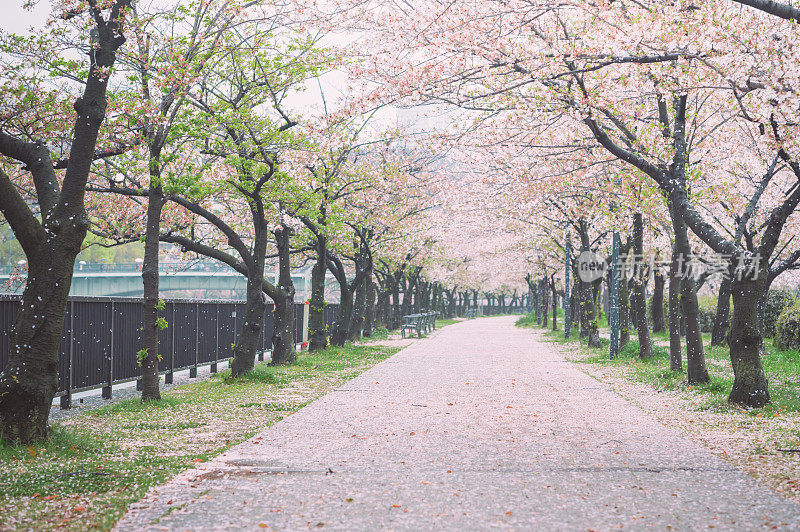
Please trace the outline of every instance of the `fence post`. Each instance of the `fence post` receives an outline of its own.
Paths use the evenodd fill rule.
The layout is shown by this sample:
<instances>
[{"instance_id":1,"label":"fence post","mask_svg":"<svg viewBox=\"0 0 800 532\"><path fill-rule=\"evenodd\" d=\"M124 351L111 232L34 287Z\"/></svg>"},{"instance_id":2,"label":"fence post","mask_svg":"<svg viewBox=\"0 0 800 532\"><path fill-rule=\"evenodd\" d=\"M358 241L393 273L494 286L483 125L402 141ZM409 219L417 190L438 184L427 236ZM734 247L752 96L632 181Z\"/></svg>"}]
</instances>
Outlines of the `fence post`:
<instances>
[{"instance_id":1,"label":"fence post","mask_svg":"<svg viewBox=\"0 0 800 532\"><path fill-rule=\"evenodd\" d=\"M268 306L262 318L261 330L259 338L258 358L257 356L258 362L263 362L265 358L266 345L265 326L265 322L267 318L268 312Z\"/></svg>"},{"instance_id":2,"label":"fence post","mask_svg":"<svg viewBox=\"0 0 800 532\"><path fill-rule=\"evenodd\" d=\"M571 252L571 244L570 235L568 232L567 236L565 250L565 284L563 308L564 308L564 323L565 339L570 338L571 324L571 307L570 286Z\"/></svg>"},{"instance_id":3,"label":"fence post","mask_svg":"<svg viewBox=\"0 0 800 532\"><path fill-rule=\"evenodd\" d=\"M114 302L112 300L111 305L111 327L110 332L111 336L110 343L108 377L108 385L102 388L102 399L111 399L112 397L113 374L114 358L114 332L115 328L114 324L116 311Z\"/></svg>"},{"instance_id":4,"label":"fence post","mask_svg":"<svg viewBox=\"0 0 800 532\"><path fill-rule=\"evenodd\" d=\"M210 369L210 373L217 373L218 369L219 347L219 303L216 303L215 306L216 317L215 324L216 324L215 329L216 329L215 336L215 346L214 363L211 364Z\"/></svg>"},{"instance_id":5,"label":"fence post","mask_svg":"<svg viewBox=\"0 0 800 532\"><path fill-rule=\"evenodd\" d=\"M302 338L302 342L307 344L309 339L309 328L310 308L310 304L308 300L307 300L303 308L303 321Z\"/></svg>"},{"instance_id":6,"label":"fence post","mask_svg":"<svg viewBox=\"0 0 800 532\"><path fill-rule=\"evenodd\" d=\"M194 366L190 368L190 378L196 378L198 370L199 344L199 302L196 302L196 312L195 335L195 361Z\"/></svg>"},{"instance_id":7,"label":"fence post","mask_svg":"<svg viewBox=\"0 0 800 532\"><path fill-rule=\"evenodd\" d=\"M70 300L69 304L70 314L70 326L68 346L68 376L67 389L65 395L62 395L60 399L60 405L61 409L69 409L71 406L71 395L73 384L73 351L74 329L74 301Z\"/></svg>"},{"instance_id":8,"label":"fence post","mask_svg":"<svg viewBox=\"0 0 800 532\"><path fill-rule=\"evenodd\" d=\"M171 341L170 358L169 367L168 371L165 375L165 384L172 384L174 380L174 365L175 343L175 305L173 301L171 308L172 308L171 319L168 325L170 328Z\"/></svg>"}]
</instances>

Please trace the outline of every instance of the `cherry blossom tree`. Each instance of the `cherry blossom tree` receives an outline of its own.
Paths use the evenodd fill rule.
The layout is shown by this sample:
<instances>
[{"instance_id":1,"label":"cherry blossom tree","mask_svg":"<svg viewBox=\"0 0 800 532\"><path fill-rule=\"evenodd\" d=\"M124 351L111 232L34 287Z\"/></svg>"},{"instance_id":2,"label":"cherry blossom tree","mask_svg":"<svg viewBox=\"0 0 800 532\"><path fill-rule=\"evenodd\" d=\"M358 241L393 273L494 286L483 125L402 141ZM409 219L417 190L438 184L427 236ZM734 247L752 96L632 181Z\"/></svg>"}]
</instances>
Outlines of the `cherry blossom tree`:
<instances>
[{"instance_id":1,"label":"cherry blossom tree","mask_svg":"<svg viewBox=\"0 0 800 532\"><path fill-rule=\"evenodd\" d=\"M54 36L63 31L73 39L73 50L82 51L86 64L70 84L52 86L48 81L47 69L20 58L20 64L3 63L3 76L8 82L3 86L2 121L0 125L0 153L4 157L3 167L21 163L23 172L0 170L0 208L28 258L28 276L19 312L10 332L11 351L8 364L0 376L0 440L4 444L30 444L45 438L51 403L57 389L58 350L75 257L81 249L88 227L84 198L92 160L103 155L97 148L98 137L108 110L107 90L119 49L125 44L124 28L131 1L127 0L100 3L89 0L85 2L71 2L55 15L51 31ZM58 39L49 40L46 30L38 38L28 42L12 35L5 36L2 52L12 56L31 47L53 45ZM57 118L56 125L71 121L61 134L64 141L54 149L49 141L55 124L40 115L53 112L49 119ZM54 45L49 51L54 59L61 56ZM70 98L75 100L71 111L65 104ZM27 197L20 193L20 187L28 190Z\"/></svg>"}]
</instances>

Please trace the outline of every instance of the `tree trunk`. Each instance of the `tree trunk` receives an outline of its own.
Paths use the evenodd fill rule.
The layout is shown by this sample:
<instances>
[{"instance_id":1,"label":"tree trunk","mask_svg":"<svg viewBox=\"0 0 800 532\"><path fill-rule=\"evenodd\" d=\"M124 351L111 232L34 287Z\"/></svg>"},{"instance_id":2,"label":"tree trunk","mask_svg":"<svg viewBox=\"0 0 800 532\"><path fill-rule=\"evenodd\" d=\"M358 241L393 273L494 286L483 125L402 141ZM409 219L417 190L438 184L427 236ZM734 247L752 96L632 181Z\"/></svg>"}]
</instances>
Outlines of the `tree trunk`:
<instances>
[{"instance_id":1,"label":"tree trunk","mask_svg":"<svg viewBox=\"0 0 800 532\"><path fill-rule=\"evenodd\" d=\"M712 331L711 346L721 346L725 344L729 325L730 313L731 283L731 277L725 276L721 283L718 296L718 301Z\"/></svg>"},{"instance_id":2,"label":"tree trunk","mask_svg":"<svg viewBox=\"0 0 800 532\"><path fill-rule=\"evenodd\" d=\"M683 280L682 284L683 288L681 302L682 314L685 320L687 355L687 375L689 384L696 384L710 382L705 361L701 330L699 324L699 308L694 280L691 276Z\"/></svg>"},{"instance_id":3,"label":"tree trunk","mask_svg":"<svg viewBox=\"0 0 800 532\"><path fill-rule=\"evenodd\" d=\"M311 277L311 293L309 313L309 351L318 351L327 348L328 333L325 321L325 280L327 269L327 247L324 237L319 236L316 243L317 258L316 262L312 268Z\"/></svg>"},{"instance_id":4,"label":"tree trunk","mask_svg":"<svg viewBox=\"0 0 800 532\"><path fill-rule=\"evenodd\" d=\"M370 271L365 280L366 285L367 283L365 313L363 331L363 337L371 337L373 334L373 326L376 301L376 286L372 279L372 274Z\"/></svg>"},{"instance_id":5,"label":"tree trunk","mask_svg":"<svg viewBox=\"0 0 800 532\"><path fill-rule=\"evenodd\" d=\"M106 116L108 78L105 72L113 70L117 50L125 43L123 15L130 5L130 0L118 0L110 5L113 16L94 26L99 38L91 53L82 96L77 98L73 106L76 112L67 167L60 184L52 170L52 157L44 139L32 143L22 140L24 154L17 158L31 174L38 174L43 179L37 185L36 197L42 220L38 220L5 174L0 168L0 208L22 245L28 261L28 277L19 311L9 333L10 352L7 365L0 374L0 443L30 445L46 438L50 407L58 385L58 349L63 329L67 297L70 289L75 259L85 238L89 223L84 202L87 181L96 147L99 130ZM2 139L16 145L18 140L2 130ZM8 148L8 142L3 142L3 155L11 157Z\"/></svg>"},{"instance_id":6,"label":"tree trunk","mask_svg":"<svg viewBox=\"0 0 800 532\"><path fill-rule=\"evenodd\" d=\"M573 275L574 280L573 284L573 288L571 292L571 302L570 306L571 320L571 327L579 328L582 314L580 301L582 297L581 292L582 291L581 282L577 276L577 274Z\"/></svg>"},{"instance_id":7,"label":"tree trunk","mask_svg":"<svg viewBox=\"0 0 800 532\"><path fill-rule=\"evenodd\" d=\"M654 273L654 287L651 310L653 333L660 333L665 331L665 321L663 308L664 298L665 278L662 272L659 268L655 268Z\"/></svg>"},{"instance_id":8,"label":"tree trunk","mask_svg":"<svg viewBox=\"0 0 800 532\"><path fill-rule=\"evenodd\" d=\"M690 275L686 275L682 280L681 303L682 315L685 321L686 333L687 363L687 380L690 385L709 382L709 377L706 366L699 322L699 308L694 278ZM681 261L685 264L690 264L691 258L691 249L685 222L679 213L671 212L671 219L673 226L675 241L674 251L678 255L672 259ZM677 200L673 199L671 204L677 204Z\"/></svg>"},{"instance_id":9,"label":"tree trunk","mask_svg":"<svg viewBox=\"0 0 800 532\"><path fill-rule=\"evenodd\" d=\"M541 284L543 296L542 315L543 313L543 327L548 329L549 325L549 287L546 279L542 279Z\"/></svg>"},{"instance_id":10,"label":"tree trunk","mask_svg":"<svg viewBox=\"0 0 800 532\"><path fill-rule=\"evenodd\" d=\"M253 369L258 348L258 344L262 329L266 310L266 296L263 291L263 263L261 269L253 268L248 270L245 318L240 330L235 344L233 358L230 364L232 377L242 376Z\"/></svg>"},{"instance_id":11,"label":"tree trunk","mask_svg":"<svg viewBox=\"0 0 800 532\"><path fill-rule=\"evenodd\" d=\"M682 363L681 332L681 288L682 282L678 270L677 257L677 253L673 252L669 276L669 322L670 344L670 369L673 371L683 371Z\"/></svg>"},{"instance_id":12,"label":"tree trunk","mask_svg":"<svg viewBox=\"0 0 800 532\"><path fill-rule=\"evenodd\" d=\"M294 300L295 288L291 278L290 245L291 228L283 224L273 231L278 251L279 267L279 280L277 288L278 294L274 301L275 305L274 318L274 330L272 340L272 354L271 365L282 365L294 363L297 358L295 339L295 309Z\"/></svg>"},{"instance_id":13,"label":"tree trunk","mask_svg":"<svg viewBox=\"0 0 800 532\"><path fill-rule=\"evenodd\" d=\"M766 272L762 270L756 279L749 278L733 279L731 285L734 309L731 328L728 338L731 361L735 378L729 397L730 402L750 407L760 407L770 402L767 379L761 364L760 355L762 340L758 314L758 302L765 292L766 282Z\"/></svg>"},{"instance_id":14,"label":"tree trunk","mask_svg":"<svg viewBox=\"0 0 800 532\"><path fill-rule=\"evenodd\" d=\"M344 346L346 342L354 307L353 294L349 286L340 284L340 305L337 319L331 339L331 344L338 347Z\"/></svg>"},{"instance_id":15,"label":"tree trunk","mask_svg":"<svg viewBox=\"0 0 800 532\"><path fill-rule=\"evenodd\" d=\"M557 332L557 312L558 308L557 299L558 295L557 294L555 283L551 279L551 288L552 310L553 314L552 315L552 330Z\"/></svg>"},{"instance_id":16,"label":"tree trunk","mask_svg":"<svg viewBox=\"0 0 800 532\"><path fill-rule=\"evenodd\" d=\"M630 312L630 302L627 275L620 271L619 282L619 315L620 337L620 348L627 344L630 340L631 317Z\"/></svg>"},{"instance_id":17,"label":"tree trunk","mask_svg":"<svg viewBox=\"0 0 800 532\"><path fill-rule=\"evenodd\" d=\"M366 295L367 291L366 282L366 277L355 290L353 314L350 322L350 326L348 332L348 339L351 341L355 341L361 338L362 334L362 329L365 317L366 305Z\"/></svg>"},{"instance_id":18,"label":"tree trunk","mask_svg":"<svg viewBox=\"0 0 800 532\"><path fill-rule=\"evenodd\" d=\"M151 184L147 207L147 218L145 234L144 256L142 265L143 295L143 349L146 353L143 359L137 353L137 361L141 367L142 401L160 400L158 365L159 357L159 331L157 323L159 312L158 306L159 300L159 245L161 217L164 200L160 179L156 172L151 172ZM151 161L151 165L157 164L157 161Z\"/></svg>"},{"instance_id":19,"label":"tree trunk","mask_svg":"<svg viewBox=\"0 0 800 532\"><path fill-rule=\"evenodd\" d=\"M71 284L74 260L79 251L86 229L77 227L77 223L63 229L71 234L51 235L40 248L41 255L28 255L29 265L27 282L16 318L9 333L11 350L7 366L0 375L0 443L7 445L19 444L28 445L44 439L47 435L47 425L51 404L58 387L58 355L63 329L67 298Z\"/></svg>"},{"instance_id":20,"label":"tree trunk","mask_svg":"<svg viewBox=\"0 0 800 532\"><path fill-rule=\"evenodd\" d=\"M404 286L402 302L402 315L407 315L411 314L410 310L412 309L412 296L414 287L410 280L406 278L404 281Z\"/></svg>"},{"instance_id":21,"label":"tree trunk","mask_svg":"<svg viewBox=\"0 0 800 532\"><path fill-rule=\"evenodd\" d=\"M402 317L401 312L399 288L399 281L397 276L395 276L392 288L392 317L389 329L394 330L399 328Z\"/></svg>"},{"instance_id":22,"label":"tree trunk","mask_svg":"<svg viewBox=\"0 0 800 532\"><path fill-rule=\"evenodd\" d=\"M456 309L456 303L455 290L447 291L447 297L448 301L447 308L447 317L451 319L455 317Z\"/></svg>"},{"instance_id":23,"label":"tree trunk","mask_svg":"<svg viewBox=\"0 0 800 532\"><path fill-rule=\"evenodd\" d=\"M594 299L594 283L587 283L581 282L582 287L580 304L582 312L581 319L581 332L582 338L586 338L588 346L596 348L601 347L596 310L596 305Z\"/></svg>"},{"instance_id":24,"label":"tree trunk","mask_svg":"<svg viewBox=\"0 0 800 532\"><path fill-rule=\"evenodd\" d=\"M638 320L637 327L637 332L639 343L639 355L640 359L646 359L653 356L653 348L648 325L647 318L645 288L648 274L644 262L643 238L644 230L642 214L638 212L634 214L633 231L633 244L635 259L638 263L634 270L634 283L633 304L636 309L636 316Z\"/></svg>"}]
</instances>

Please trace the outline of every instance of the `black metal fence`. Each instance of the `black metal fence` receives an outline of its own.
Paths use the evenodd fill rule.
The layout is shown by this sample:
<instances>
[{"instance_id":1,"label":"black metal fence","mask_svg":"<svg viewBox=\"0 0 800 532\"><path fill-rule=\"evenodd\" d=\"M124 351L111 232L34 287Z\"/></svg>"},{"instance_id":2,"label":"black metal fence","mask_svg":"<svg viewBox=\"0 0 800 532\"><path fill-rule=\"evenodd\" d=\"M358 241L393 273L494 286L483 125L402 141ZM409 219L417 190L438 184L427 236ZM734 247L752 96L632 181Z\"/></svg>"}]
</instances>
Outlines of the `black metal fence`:
<instances>
[{"instance_id":1,"label":"black metal fence","mask_svg":"<svg viewBox=\"0 0 800 532\"><path fill-rule=\"evenodd\" d=\"M102 388L103 397L111 398L112 385L139 379L141 373L135 355L142 347L143 304L141 298L109 298L71 297L68 301L59 356L59 384L57 396L61 396L61 406L66 409L70 406L72 394L81 391ZM161 361L158 370L165 375L165 382L171 383L176 370L190 369L190 377L196 377L199 366L211 365L211 372L216 372L218 363L232 358L235 341L247 306L242 301L169 299L162 314L169 326L159 333ZM6 366L10 349L8 333L16 317L20 296L0 296L0 369ZM271 349L274 326L273 307L269 304L259 341L259 360L263 360L265 352ZM296 303L295 308L295 337L299 342L304 336L304 303ZM339 305L329 304L326 308L326 324L331 327Z\"/></svg>"}]
</instances>

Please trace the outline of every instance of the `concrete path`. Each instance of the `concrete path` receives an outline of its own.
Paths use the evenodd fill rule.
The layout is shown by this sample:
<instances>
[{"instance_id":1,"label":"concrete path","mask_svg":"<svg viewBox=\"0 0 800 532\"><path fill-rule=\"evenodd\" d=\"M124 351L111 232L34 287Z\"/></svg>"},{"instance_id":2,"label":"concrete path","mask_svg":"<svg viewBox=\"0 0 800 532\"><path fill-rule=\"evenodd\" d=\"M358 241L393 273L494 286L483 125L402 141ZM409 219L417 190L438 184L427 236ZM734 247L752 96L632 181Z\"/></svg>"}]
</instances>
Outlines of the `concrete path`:
<instances>
[{"instance_id":1,"label":"concrete path","mask_svg":"<svg viewBox=\"0 0 800 532\"><path fill-rule=\"evenodd\" d=\"M800 529L800 508L759 485L751 478L690 441L675 434L564 359L532 331L514 328L515 316L474 320L452 325L418 342L231 451L151 492L120 521L118 530L300 529L317 528L344 530L409 529L479 530L493 527L530 530L693 529Z\"/></svg>"}]
</instances>

